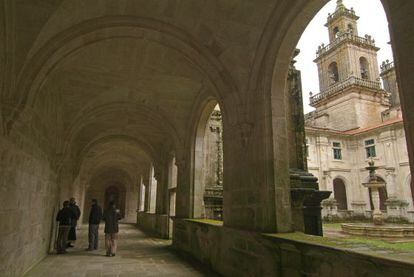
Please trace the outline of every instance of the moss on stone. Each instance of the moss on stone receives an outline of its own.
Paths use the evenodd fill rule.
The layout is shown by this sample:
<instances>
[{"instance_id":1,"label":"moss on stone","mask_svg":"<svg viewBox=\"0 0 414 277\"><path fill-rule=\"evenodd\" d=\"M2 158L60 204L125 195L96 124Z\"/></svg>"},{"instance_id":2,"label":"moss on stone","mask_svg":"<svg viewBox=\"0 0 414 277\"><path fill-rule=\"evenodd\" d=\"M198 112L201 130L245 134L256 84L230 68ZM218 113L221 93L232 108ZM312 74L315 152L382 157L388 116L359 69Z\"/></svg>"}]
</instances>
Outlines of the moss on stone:
<instances>
[{"instance_id":1,"label":"moss on stone","mask_svg":"<svg viewBox=\"0 0 414 277\"><path fill-rule=\"evenodd\" d=\"M265 236L288 240L293 243L296 242L334 248L338 250L342 250L351 251L375 257L384 258L393 260L402 261L409 263L414 263L414 242L392 243L370 238L357 237L351 238L340 238L342 239L330 238L308 235L298 232L293 233L277 234L264 234Z\"/></svg>"},{"instance_id":2,"label":"moss on stone","mask_svg":"<svg viewBox=\"0 0 414 277\"><path fill-rule=\"evenodd\" d=\"M217 226L223 226L223 221L208 219L187 219L187 221L206 224Z\"/></svg>"}]
</instances>

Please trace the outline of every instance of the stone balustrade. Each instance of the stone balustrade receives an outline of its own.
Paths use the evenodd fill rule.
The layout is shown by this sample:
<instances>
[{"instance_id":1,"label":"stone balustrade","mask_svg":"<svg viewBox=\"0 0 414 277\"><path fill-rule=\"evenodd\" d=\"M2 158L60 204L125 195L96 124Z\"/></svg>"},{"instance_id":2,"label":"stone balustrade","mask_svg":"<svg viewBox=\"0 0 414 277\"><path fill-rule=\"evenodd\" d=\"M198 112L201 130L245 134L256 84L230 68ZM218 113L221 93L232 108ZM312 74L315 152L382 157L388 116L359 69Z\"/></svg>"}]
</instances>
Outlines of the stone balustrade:
<instances>
[{"instance_id":1,"label":"stone balustrade","mask_svg":"<svg viewBox=\"0 0 414 277\"><path fill-rule=\"evenodd\" d=\"M384 60L380 67L381 71L381 75L382 74L394 68L394 62L387 60L385 62Z\"/></svg>"},{"instance_id":2,"label":"stone balustrade","mask_svg":"<svg viewBox=\"0 0 414 277\"><path fill-rule=\"evenodd\" d=\"M361 37L351 34L353 33L347 32L343 32L338 35L330 44L326 45L323 44L319 46L316 52L317 58L327 53L331 50L333 49L340 44L344 43L345 42L350 42L358 45L369 46L367 47L377 48L375 45L375 40L369 35L365 35L365 37Z\"/></svg>"},{"instance_id":3,"label":"stone balustrade","mask_svg":"<svg viewBox=\"0 0 414 277\"><path fill-rule=\"evenodd\" d=\"M310 96L310 104L311 106L315 105L324 100L330 97L335 95L344 89L351 86L359 86L372 89L381 89L381 85L380 82L367 80L355 77L356 76L350 76L350 77L343 81L332 84L329 88L322 92L318 94Z\"/></svg>"}]
</instances>

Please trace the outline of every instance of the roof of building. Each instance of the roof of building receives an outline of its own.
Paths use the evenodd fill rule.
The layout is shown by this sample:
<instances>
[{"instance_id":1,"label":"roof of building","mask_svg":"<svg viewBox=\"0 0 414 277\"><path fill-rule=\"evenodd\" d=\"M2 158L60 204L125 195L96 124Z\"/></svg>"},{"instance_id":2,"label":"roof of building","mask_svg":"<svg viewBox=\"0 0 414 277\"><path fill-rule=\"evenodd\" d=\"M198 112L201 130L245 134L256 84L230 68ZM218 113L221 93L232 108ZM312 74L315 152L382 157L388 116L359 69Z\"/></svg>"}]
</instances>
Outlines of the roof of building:
<instances>
[{"instance_id":1,"label":"roof of building","mask_svg":"<svg viewBox=\"0 0 414 277\"><path fill-rule=\"evenodd\" d=\"M357 128L349 130L343 131L327 128L312 126L305 126L306 131L316 131L327 132L332 134L349 136L358 135L377 129L389 126L395 124L402 123L403 119L400 117L394 119L388 120L379 124L364 128Z\"/></svg>"}]
</instances>

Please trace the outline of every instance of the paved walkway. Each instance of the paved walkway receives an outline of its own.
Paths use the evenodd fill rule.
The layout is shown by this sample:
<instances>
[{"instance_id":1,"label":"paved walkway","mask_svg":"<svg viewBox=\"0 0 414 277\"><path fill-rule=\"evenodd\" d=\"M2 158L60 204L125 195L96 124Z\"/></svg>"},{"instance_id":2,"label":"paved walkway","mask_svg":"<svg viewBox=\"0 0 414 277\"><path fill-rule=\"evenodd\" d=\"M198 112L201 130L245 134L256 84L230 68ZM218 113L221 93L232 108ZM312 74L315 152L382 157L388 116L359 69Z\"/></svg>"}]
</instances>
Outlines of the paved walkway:
<instances>
[{"instance_id":1,"label":"paved walkway","mask_svg":"<svg viewBox=\"0 0 414 277\"><path fill-rule=\"evenodd\" d=\"M87 246L87 226L83 225L78 233L78 240L75 247L68 250L70 253L62 255L50 255L31 270L24 276L37 277L58 277L62 276L79 277L89 277L100 276L104 277L155 276L217 276L193 261L188 261L178 256L170 248L171 241L152 238L146 235L133 225L123 224L120 227L118 249L116 257L105 257L103 229L101 225L100 234L100 250L89 252L84 250Z\"/></svg>"}]
</instances>

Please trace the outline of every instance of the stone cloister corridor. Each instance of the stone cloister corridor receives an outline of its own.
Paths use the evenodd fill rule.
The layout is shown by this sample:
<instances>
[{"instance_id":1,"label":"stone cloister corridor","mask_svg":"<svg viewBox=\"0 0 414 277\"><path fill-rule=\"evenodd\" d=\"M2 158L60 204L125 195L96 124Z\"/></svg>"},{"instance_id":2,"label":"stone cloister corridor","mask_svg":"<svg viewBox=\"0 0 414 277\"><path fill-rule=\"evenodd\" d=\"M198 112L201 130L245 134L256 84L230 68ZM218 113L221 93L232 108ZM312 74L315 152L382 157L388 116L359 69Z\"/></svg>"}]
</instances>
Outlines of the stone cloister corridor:
<instances>
[{"instance_id":1,"label":"stone cloister corridor","mask_svg":"<svg viewBox=\"0 0 414 277\"><path fill-rule=\"evenodd\" d=\"M320 203L330 192L319 190L317 178L307 172L303 157L303 115L292 85L291 64L296 45L305 27L328 0L1 0L0 8L0 276L22 276L30 270L42 270L42 265L65 266L66 259L71 268L71 255L54 256L55 217L64 200L75 197L80 207L82 223L87 220L90 200L96 198L102 206L115 200L125 220L160 238L172 238L172 249L192 257L224 276L412 276L414 264L384 256L352 252L311 235L322 235ZM414 77L414 57L412 50L414 43L414 0L381 0L388 18L400 91L411 171L414 167ZM127 240L123 242L125 256L145 253L145 247L135 249ZM173 267L186 273L200 272L182 262ZM216 163L206 161L205 149L214 149ZM206 171L215 174L207 187ZM115 263L106 270L124 269L122 265ZM139 271L140 258L136 257L136 264L130 267ZM211 126L208 121L213 117L221 119ZM206 199L212 200L209 206L203 204ZM97 268L101 258L94 258Z\"/></svg>"},{"instance_id":2,"label":"stone cloister corridor","mask_svg":"<svg viewBox=\"0 0 414 277\"><path fill-rule=\"evenodd\" d=\"M110 258L105 256L103 235L100 244L100 251L89 252L85 252L84 249L87 245L87 225L81 227L78 246L73 249L69 250L70 254L63 256L51 255L37 265L24 276L28 277L35 277L52 276L57 277L70 276L85 277L104 276L108 277L113 276L126 277L141 276L216 276L216 274L193 261L192 263L183 258L178 256L171 250L170 241L150 237L139 231L135 226L128 224L120 224L119 249L116 257ZM103 227L99 232L103 233Z\"/></svg>"}]
</instances>

